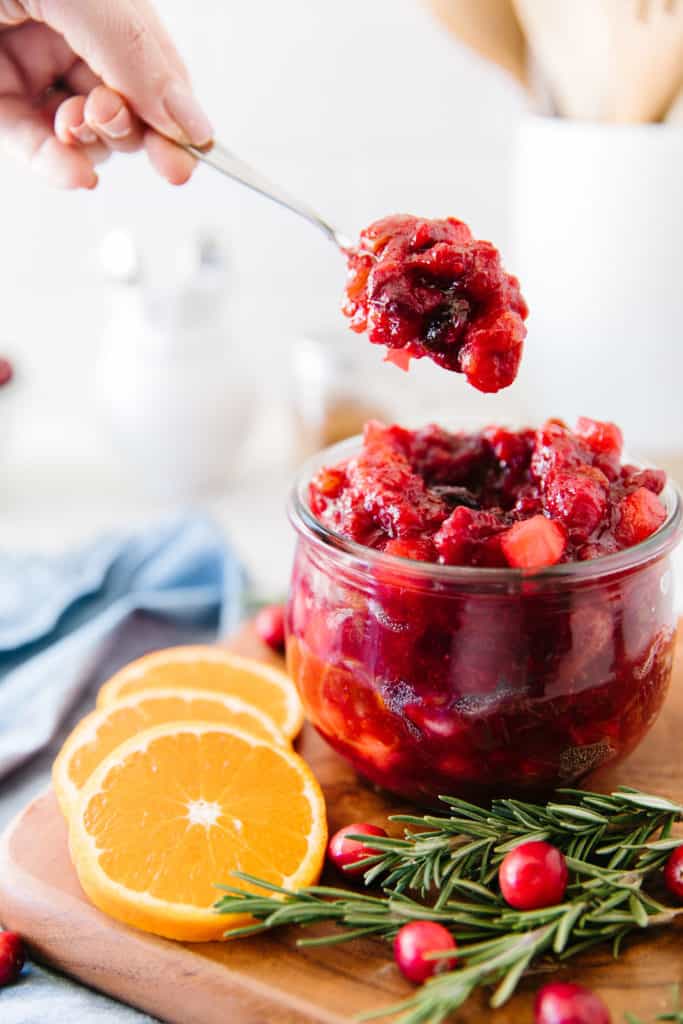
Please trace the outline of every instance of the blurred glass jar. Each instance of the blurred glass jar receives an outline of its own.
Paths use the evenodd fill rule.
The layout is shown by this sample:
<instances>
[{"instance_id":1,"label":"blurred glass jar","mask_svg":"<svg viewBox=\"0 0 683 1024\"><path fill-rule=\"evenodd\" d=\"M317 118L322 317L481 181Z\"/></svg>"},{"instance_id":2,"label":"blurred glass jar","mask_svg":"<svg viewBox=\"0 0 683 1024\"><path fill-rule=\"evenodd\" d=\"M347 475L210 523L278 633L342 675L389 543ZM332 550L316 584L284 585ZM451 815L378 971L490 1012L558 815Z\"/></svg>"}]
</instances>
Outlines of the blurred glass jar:
<instances>
[{"instance_id":1,"label":"blurred glass jar","mask_svg":"<svg viewBox=\"0 0 683 1024\"><path fill-rule=\"evenodd\" d=\"M298 461L324 448L358 434L367 420L380 419L390 414L380 396L381 382L373 369L374 352L366 353L367 345L356 344L360 340L346 334L320 333L299 338L292 344L290 376L291 415L293 421L295 456Z\"/></svg>"},{"instance_id":2,"label":"blurred glass jar","mask_svg":"<svg viewBox=\"0 0 683 1024\"><path fill-rule=\"evenodd\" d=\"M178 280L151 287L145 280L132 238L119 232L108 239L102 255L109 277L118 282L109 323L103 337L96 372L96 388L99 405L117 445L137 470L144 488L160 496L185 499L224 489L231 477L253 404L253 384L246 355L238 341L230 336L227 302L227 271L218 241L210 234L191 239L176 255Z\"/></svg>"}]
</instances>

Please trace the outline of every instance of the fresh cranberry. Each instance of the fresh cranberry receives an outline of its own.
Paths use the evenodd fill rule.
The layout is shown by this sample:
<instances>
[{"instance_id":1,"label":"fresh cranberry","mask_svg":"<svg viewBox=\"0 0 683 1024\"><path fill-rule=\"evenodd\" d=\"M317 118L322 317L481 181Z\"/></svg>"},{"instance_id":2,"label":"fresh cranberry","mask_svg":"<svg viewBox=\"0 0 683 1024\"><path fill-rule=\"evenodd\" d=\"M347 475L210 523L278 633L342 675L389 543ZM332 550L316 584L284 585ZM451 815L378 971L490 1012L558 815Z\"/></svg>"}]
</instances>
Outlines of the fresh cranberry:
<instances>
[{"instance_id":1,"label":"fresh cranberry","mask_svg":"<svg viewBox=\"0 0 683 1024\"><path fill-rule=\"evenodd\" d=\"M359 244L347 254L349 271L343 310L357 333L367 330L370 342L387 345L389 360L406 370L411 358L428 357L446 369L466 374L470 383L484 392L494 392L511 384L517 373L526 331L524 324L528 311L516 279L504 271L498 251L488 242L475 240L466 224L454 218L427 220L407 215L394 215L375 222L361 233Z\"/></svg>"},{"instance_id":2,"label":"fresh cranberry","mask_svg":"<svg viewBox=\"0 0 683 1024\"><path fill-rule=\"evenodd\" d=\"M498 876L502 894L507 903L516 909L523 910L539 909L560 903L564 896L568 879L568 872L564 856L557 848L546 842L540 841L529 841L521 844L507 853L500 865Z\"/></svg>"},{"instance_id":3,"label":"fresh cranberry","mask_svg":"<svg viewBox=\"0 0 683 1024\"><path fill-rule=\"evenodd\" d=\"M356 834L387 837L387 833L383 828L367 823L357 823L343 827L334 834L328 843L328 858L344 875L357 876L362 875L365 870L362 866L354 867L359 862L378 853L377 849L359 840L351 839L347 836Z\"/></svg>"},{"instance_id":4,"label":"fresh cranberry","mask_svg":"<svg viewBox=\"0 0 683 1024\"><path fill-rule=\"evenodd\" d=\"M608 1009L600 997L586 988L576 984L564 983L552 983L545 986L537 993L534 1008L534 1024L611 1024L611 1018Z\"/></svg>"},{"instance_id":5,"label":"fresh cranberry","mask_svg":"<svg viewBox=\"0 0 683 1024\"><path fill-rule=\"evenodd\" d=\"M254 623L256 631L260 639L273 650L278 653L283 653L285 649L285 638L284 609L282 605L269 605L260 609L255 618Z\"/></svg>"},{"instance_id":6,"label":"fresh cranberry","mask_svg":"<svg viewBox=\"0 0 683 1024\"><path fill-rule=\"evenodd\" d=\"M531 518L517 523L501 536L500 543L508 563L513 567L528 570L533 570L556 564L562 558L566 545L566 534L561 524L550 520L542 515L536 515Z\"/></svg>"},{"instance_id":7,"label":"fresh cranberry","mask_svg":"<svg viewBox=\"0 0 683 1024\"><path fill-rule=\"evenodd\" d=\"M452 969L457 963L457 955L430 959L427 954L457 949L456 942L448 930L438 922L424 921L414 921L402 926L395 937L393 946L395 961L405 978L416 984L422 983L440 971Z\"/></svg>"},{"instance_id":8,"label":"fresh cranberry","mask_svg":"<svg viewBox=\"0 0 683 1024\"><path fill-rule=\"evenodd\" d=\"M14 372L12 364L6 357L0 357L0 387L4 386L10 382L14 376Z\"/></svg>"},{"instance_id":9,"label":"fresh cranberry","mask_svg":"<svg viewBox=\"0 0 683 1024\"><path fill-rule=\"evenodd\" d=\"M666 885L669 890L675 897L683 902L683 845L672 851L666 863L664 870L664 880Z\"/></svg>"},{"instance_id":10,"label":"fresh cranberry","mask_svg":"<svg viewBox=\"0 0 683 1024\"><path fill-rule=\"evenodd\" d=\"M0 932L0 988L13 983L17 980L25 962L25 954L22 940L18 934L10 931Z\"/></svg>"}]
</instances>

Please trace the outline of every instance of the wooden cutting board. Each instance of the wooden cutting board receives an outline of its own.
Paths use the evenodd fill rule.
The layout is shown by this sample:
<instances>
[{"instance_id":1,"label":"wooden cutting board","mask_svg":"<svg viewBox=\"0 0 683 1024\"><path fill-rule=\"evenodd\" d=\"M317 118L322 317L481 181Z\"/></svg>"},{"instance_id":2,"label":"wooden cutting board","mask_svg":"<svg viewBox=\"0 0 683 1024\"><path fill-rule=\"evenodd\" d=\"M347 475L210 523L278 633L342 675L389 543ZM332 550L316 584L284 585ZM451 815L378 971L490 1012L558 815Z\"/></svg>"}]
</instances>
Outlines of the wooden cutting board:
<instances>
[{"instance_id":1,"label":"wooden cutting board","mask_svg":"<svg viewBox=\"0 0 683 1024\"><path fill-rule=\"evenodd\" d=\"M393 966L388 948L379 942L359 941L336 947L298 950L293 930L224 944L180 945L133 930L106 917L87 902L69 860L65 827L52 793L35 800L6 831L0 847L0 919L6 927L23 933L34 957L91 986L173 1024L343 1024L361 1012L385 1006L412 991ZM614 1024L622 1024L626 1009L648 1022L670 1005L671 986L683 982L683 932L671 929L630 942L620 960L613 961L607 949L590 953L553 977L583 983L601 993L610 1007ZM683 767L680 754L683 731L683 657L679 649L669 700L657 724L639 750L623 766L600 772L589 781L592 787L603 791L622 783L654 791L683 803ZM307 728L299 746L320 780L326 796L331 831L354 820L384 823L387 815L407 809L361 784L350 767ZM526 979L517 995L495 1015L488 1009L484 992L477 995L456 1015L460 1024L493 1020L498 1024L527 1024L532 1018L533 993L546 978L545 974ZM272 658L248 629L231 646L244 652Z\"/></svg>"}]
</instances>

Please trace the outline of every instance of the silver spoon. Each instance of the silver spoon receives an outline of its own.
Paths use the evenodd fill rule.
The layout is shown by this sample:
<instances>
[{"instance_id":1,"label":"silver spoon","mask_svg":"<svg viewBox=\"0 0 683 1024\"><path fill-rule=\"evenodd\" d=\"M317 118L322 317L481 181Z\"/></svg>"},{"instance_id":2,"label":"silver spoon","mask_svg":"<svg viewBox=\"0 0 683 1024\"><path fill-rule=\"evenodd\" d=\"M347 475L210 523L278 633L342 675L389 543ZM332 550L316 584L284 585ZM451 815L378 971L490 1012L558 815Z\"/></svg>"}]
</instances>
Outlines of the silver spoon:
<instances>
[{"instance_id":1,"label":"silver spoon","mask_svg":"<svg viewBox=\"0 0 683 1024\"><path fill-rule=\"evenodd\" d=\"M278 186L271 183L256 170L232 153L219 143L214 141L207 146L200 148L190 145L183 146L191 155L232 179L241 183L299 215L317 227L345 254L352 248L352 241L336 229L306 204L291 196Z\"/></svg>"}]
</instances>

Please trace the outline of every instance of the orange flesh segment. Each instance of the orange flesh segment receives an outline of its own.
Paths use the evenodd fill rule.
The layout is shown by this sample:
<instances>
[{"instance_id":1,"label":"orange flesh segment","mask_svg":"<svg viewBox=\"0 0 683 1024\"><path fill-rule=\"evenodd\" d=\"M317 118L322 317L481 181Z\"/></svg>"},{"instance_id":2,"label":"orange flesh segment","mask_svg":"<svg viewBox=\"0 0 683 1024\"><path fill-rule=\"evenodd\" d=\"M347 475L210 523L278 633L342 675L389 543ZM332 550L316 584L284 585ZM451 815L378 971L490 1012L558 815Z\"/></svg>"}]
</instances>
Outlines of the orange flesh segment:
<instances>
[{"instance_id":1,"label":"orange flesh segment","mask_svg":"<svg viewBox=\"0 0 683 1024\"><path fill-rule=\"evenodd\" d=\"M278 884L296 887L316 881L324 858L326 838L324 802L317 783L304 762L287 747L270 745L238 729L206 723L172 723L149 730L116 748L89 779L71 823L71 845L77 872L86 891L96 905L122 920L161 934L185 940L219 938L232 921L211 911L221 883L251 888L231 876L236 869Z\"/></svg>"},{"instance_id":2,"label":"orange flesh segment","mask_svg":"<svg viewBox=\"0 0 683 1024\"><path fill-rule=\"evenodd\" d=\"M124 741L140 732L153 726L174 721L193 721L220 722L245 729L254 735L269 742L282 743L286 741L266 715L240 699L206 691L152 690L135 694L91 713L78 724L66 741L55 763L53 779L62 810L67 815L80 790L95 769L111 751Z\"/></svg>"},{"instance_id":3,"label":"orange flesh segment","mask_svg":"<svg viewBox=\"0 0 683 1024\"><path fill-rule=\"evenodd\" d=\"M102 793L90 801L85 817L86 827L103 851L99 860L104 872L126 886L164 900L208 907L218 898L215 886L235 868L280 885L296 871L306 851L306 838L313 824L309 806L290 806L292 791L296 791L298 779L293 770L282 766L274 752L266 747L250 748L240 741L215 734L213 742L187 734L155 741L152 757L134 757L113 772ZM274 779L255 806L253 793L239 794L240 778L245 772L259 779ZM211 763L221 762L231 778L227 785L223 778L207 778L203 768L208 746L215 748L209 752ZM154 845L141 856L141 830L154 832ZM116 802L116 815L110 817L111 793L126 792L126 803ZM159 792L158 775L165 777L163 792Z\"/></svg>"}]
</instances>

